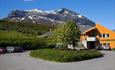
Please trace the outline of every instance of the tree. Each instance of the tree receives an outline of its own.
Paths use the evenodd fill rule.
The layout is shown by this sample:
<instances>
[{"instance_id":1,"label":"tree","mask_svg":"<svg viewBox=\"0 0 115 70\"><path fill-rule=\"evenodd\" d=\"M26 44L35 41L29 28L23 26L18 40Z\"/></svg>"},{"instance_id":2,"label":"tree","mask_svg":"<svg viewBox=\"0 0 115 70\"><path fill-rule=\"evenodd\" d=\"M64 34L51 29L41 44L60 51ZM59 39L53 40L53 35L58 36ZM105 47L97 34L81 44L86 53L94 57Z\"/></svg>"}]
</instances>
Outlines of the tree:
<instances>
[{"instance_id":1,"label":"tree","mask_svg":"<svg viewBox=\"0 0 115 70\"><path fill-rule=\"evenodd\" d=\"M67 47L69 44L73 45L74 48L77 41L78 42L80 38L80 32L79 28L74 21L68 21L68 22L57 27L53 32L53 34L52 39L55 44L58 44L63 45L63 48L69 48Z\"/></svg>"}]
</instances>

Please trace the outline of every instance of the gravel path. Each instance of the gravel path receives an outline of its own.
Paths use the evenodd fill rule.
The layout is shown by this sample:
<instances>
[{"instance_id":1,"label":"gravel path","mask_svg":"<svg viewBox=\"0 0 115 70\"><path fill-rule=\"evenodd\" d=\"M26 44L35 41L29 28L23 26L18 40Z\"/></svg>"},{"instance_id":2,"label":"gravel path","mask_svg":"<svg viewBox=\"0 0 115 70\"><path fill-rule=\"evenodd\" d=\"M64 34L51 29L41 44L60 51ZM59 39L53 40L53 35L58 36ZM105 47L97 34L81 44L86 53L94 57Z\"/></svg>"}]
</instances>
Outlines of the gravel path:
<instances>
[{"instance_id":1,"label":"gravel path","mask_svg":"<svg viewBox=\"0 0 115 70\"><path fill-rule=\"evenodd\" d=\"M82 61L69 63L59 63L46 61L39 59L33 58L29 56L29 52L19 53L6 54L0 55L0 70L115 70L115 51L100 51L106 54L103 56L105 57L97 58L89 60Z\"/></svg>"}]
</instances>

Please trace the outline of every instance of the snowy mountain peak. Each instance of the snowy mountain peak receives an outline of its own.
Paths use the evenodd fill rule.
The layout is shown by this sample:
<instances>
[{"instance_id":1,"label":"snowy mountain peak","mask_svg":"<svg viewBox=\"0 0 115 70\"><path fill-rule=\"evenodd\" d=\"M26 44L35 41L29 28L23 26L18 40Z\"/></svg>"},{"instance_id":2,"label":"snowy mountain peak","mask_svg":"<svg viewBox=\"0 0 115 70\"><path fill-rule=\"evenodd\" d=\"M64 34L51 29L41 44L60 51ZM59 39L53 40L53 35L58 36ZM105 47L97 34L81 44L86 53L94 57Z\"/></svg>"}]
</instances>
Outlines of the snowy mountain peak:
<instances>
[{"instance_id":1,"label":"snowy mountain peak","mask_svg":"<svg viewBox=\"0 0 115 70\"><path fill-rule=\"evenodd\" d=\"M38 9L32 9L28 10L24 10L26 11L33 12L44 13L45 13L45 11Z\"/></svg>"},{"instance_id":2,"label":"snowy mountain peak","mask_svg":"<svg viewBox=\"0 0 115 70\"><path fill-rule=\"evenodd\" d=\"M61 9L45 11L47 10L36 9L24 10L15 10L11 12L8 16L9 17L7 17L4 19L16 21L20 22L21 20L21 22L32 23L37 23L40 24L38 23L49 24L56 24L57 22L57 24L68 21L68 20L72 20L76 22L76 24L87 26L94 26L95 24L95 23L82 15L80 15L80 14L65 8L63 8Z\"/></svg>"},{"instance_id":3,"label":"snowy mountain peak","mask_svg":"<svg viewBox=\"0 0 115 70\"><path fill-rule=\"evenodd\" d=\"M65 14L73 12L73 11L70 10L65 8L61 8L63 9L51 10L47 11L47 10L36 9L24 10L28 12L32 12L35 13L33 12L38 13L43 13L54 14L61 13L65 13Z\"/></svg>"}]
</instances>

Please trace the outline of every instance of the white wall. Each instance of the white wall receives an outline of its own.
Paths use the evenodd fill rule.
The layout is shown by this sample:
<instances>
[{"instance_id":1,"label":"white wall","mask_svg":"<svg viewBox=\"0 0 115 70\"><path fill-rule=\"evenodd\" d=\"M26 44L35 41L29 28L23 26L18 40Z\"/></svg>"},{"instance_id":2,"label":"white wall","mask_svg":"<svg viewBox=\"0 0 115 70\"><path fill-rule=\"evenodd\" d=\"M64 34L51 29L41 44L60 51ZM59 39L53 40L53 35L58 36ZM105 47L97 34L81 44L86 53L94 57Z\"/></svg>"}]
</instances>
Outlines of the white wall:
<instances>
[{"instance_id":1,"label":"white wall","mask_svg":"<svg viewBox=\"0 0 115 70\"><path fill-rule=\"evenodd\" d=\"M85 40L83 41L82 42L83 45L86 49L87 47L87 41Z\"/></svg>"}]
</instances>

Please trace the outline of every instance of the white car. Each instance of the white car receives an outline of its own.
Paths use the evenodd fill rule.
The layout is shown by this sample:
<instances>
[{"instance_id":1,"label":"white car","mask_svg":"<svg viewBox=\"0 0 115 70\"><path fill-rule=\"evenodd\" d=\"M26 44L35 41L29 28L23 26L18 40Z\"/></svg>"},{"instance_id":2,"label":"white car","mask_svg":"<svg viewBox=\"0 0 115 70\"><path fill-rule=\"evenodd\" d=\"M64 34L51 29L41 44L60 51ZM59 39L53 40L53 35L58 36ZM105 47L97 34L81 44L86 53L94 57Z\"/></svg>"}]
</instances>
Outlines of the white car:
<instances>
[{"instance_id":1,"label":"white car","mask_svg":"<svg viewBox=\"0 0 115 70\"><path fill-rule=\"evenodd\" d=\"M7 48L6 46L7 52L12 53L10 52L14 52L14 47L10 46L8 46Z\"/></svg>"},{"instance_id":2,"label":"white car","mask_svg":"<svg viewBox=\"0 0 115 70\"><path fill-rule=\"evenodd\" d=\"M102 46L104 50L109 50L111 48L108 46Z\"/></svg>"}]
</instances>

